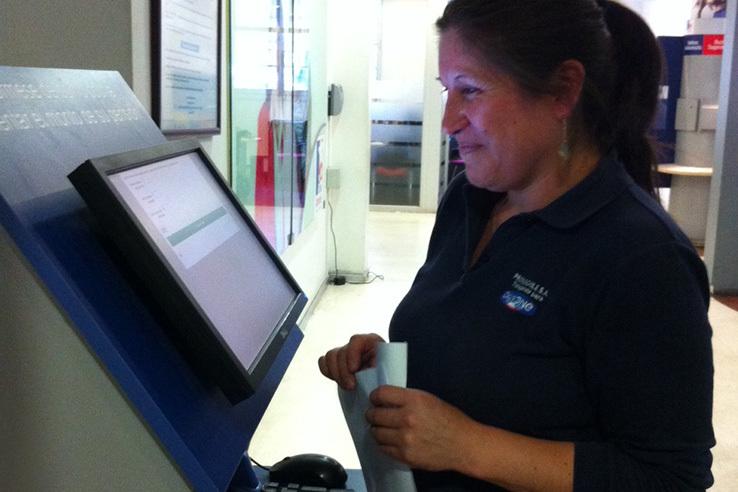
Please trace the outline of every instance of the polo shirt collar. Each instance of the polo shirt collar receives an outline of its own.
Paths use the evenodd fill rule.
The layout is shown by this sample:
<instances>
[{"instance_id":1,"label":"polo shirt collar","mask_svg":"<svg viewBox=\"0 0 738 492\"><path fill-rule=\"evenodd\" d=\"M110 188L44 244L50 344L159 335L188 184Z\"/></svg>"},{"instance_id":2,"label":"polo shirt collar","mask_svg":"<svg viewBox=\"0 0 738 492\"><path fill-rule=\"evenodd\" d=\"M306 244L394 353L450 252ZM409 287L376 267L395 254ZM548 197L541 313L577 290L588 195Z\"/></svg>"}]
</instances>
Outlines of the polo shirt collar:
<instances>
[{"instance_id":1,"label":"polo shirt collar","mask_svg":"<svg viewBox=\"0 0 738 492\"><path fill-rule=\"evenodd\" d=\"M567 229L575 226L594 214L617 197L627 188L634 183L614 154L610 154L602 158L595 169L579 183L560 197L542 209L533 212L529 215L538 219L555 228ZM470 224L475 224L481 221L486 223L487 215L496 202L503 197L504 193L491 192L466 183L464 192ZM480 231L469 231L475 233Z\"/></svg>"},{"instance_id":2,"label":"polo shirt collar","mask_svg":"<svg viewBox=\"0 0 738 492\"><path fill-rule=\"evenodd\" d=\"M553 227L565 229L573 227L584 221L613 200L634 183L625 170L621 162L611 154L602 158L593 172L583 179L580 183L545 207L531 214Z\"/></svg>"}]
</instances>

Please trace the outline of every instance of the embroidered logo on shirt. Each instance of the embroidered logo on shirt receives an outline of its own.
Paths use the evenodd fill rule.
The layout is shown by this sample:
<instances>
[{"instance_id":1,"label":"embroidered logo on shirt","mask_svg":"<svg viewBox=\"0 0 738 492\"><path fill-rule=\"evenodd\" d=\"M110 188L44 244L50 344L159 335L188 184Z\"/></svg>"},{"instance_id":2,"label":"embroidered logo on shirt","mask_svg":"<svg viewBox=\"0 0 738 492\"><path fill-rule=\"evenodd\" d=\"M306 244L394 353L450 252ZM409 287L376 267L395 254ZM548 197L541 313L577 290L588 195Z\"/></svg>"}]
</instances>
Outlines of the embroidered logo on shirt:
<instances>
[{"instance_id":1,"label":"embroidered logo on shirt","mask_svg":"<svg viewBox=\"0 0 738 492\"><path fill-rule=\"evenodd\" d=\"M537 310L537 306L525 295L516 291L511 290L503 293L500 299L507 308L511 310L527 316L533 316Z\"/></svg>"},{"instance_id":2,"label":"embroidered logo on shirt","mask_svg":"<svg viewBox=\"0 0 738 492\"><path fill-rule=\"evenodd\" d=\"M527 316L532 316L536 314L539 304L545 301L549 294L548 289L534 281L525 277L518 273L513 274L512 289L503 293L500 299L503 304L511 310Z\"/></svg>"}]
</instances>

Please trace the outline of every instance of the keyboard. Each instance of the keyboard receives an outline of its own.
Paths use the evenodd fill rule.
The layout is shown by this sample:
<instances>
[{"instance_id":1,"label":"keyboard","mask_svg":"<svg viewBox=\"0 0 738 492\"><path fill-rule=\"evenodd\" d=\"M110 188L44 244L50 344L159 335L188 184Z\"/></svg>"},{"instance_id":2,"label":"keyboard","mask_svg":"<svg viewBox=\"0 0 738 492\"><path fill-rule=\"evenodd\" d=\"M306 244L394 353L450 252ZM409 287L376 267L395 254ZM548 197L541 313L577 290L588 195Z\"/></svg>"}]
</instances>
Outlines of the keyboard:
<instances>
[{"instance_id":1,"label":"keyboard","mask_svg":"<svg viewBox=\"0 0 738 492\"><path fill-rule=\"evenodd\" d=\"M354 492L353 489L334 488L330 488L315 486L295 484L282 484L274 482L269 482L262 487L262 492Z\"/></svg>"}]
</instances>

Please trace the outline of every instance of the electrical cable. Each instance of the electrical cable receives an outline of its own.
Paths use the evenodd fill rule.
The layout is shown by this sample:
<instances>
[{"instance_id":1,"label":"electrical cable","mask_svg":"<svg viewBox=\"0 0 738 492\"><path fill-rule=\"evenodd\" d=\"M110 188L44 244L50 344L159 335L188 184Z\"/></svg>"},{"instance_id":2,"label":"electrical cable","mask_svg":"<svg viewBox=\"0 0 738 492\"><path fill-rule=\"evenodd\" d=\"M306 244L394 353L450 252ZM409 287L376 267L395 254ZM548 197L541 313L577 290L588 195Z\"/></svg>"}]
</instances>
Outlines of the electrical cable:
<instances>
[{"instance_id":1,"label":"electrical cable","mask_svg":"<svg viewBox=\"0 0 738 492\"><path fill-rule=\"evenodd\" d=\"M362 282L348 282L349 284L354 285L367 285L372 283L376 280L379 279L383 281L384 279L384 275L378 274L370 271L366 274L369 275L373 275L373 277Z\"/></svg>"},{"instance_id":2,"label":"electrical cable","mask_svg":"<svg viewBox=\"0 0 738 492\"><path fill-rule=\"evenodd\" d=\"M337 257L337 242L335 233L333 225L333 220L334 210L330 201L330 200L326 194L326 201L328 204L330 212L329 226L331 234L333 239L334 253L334 272L333 285L342 285L346 283L345 277L339 275Z\"/></svg>"},{"instance_id":3,"label":"electrical cable","mask_svg":"<svg viewBox=\"0 0 738 492\"><path fill-rule=\"evenodd\" d=\"M329 226L333 241L334 253L334 276L332 282L335 285L343 285L347 283L351 285L367 285L373 283L376 279L384 280L384 276L370 271L366 274L369 276L373 276L362 282L347 282L345 276L339 275L337 256L337 242L335 232L333 226L333 217L334 211L330 201L326 196L326 201L329 207L330 213Z\"/></svg>"},{"instance_id":4,"label":"electrical cable","mask_svg":"<svg viewBox=\"0 0 738 492\"><path fill-rule=\"evenodd\" d=\"M266 471L270 471L271 467L267 467L262 465L254 459L253 458L249 456L250 461L259 468L260 468Z\"/></svg>"}]
</instances>

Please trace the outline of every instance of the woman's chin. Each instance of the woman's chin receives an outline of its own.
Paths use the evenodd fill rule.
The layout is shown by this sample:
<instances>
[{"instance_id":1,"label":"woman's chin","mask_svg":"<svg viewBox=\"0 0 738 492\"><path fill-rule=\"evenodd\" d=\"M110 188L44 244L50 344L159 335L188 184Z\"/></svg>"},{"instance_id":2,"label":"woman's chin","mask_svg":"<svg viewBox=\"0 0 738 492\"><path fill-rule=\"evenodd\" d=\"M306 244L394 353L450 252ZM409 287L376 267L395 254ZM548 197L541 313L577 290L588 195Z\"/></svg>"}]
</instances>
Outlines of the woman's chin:
<instances>
[{"instance_id":1,"label":"woman's chin","mask_svg":"<svg viewBox=\"0 0 738 492\"><path fill-rule=\"evenodd\" d=\"M472 185L478 188L482 188L494 192L506 191L501 188L500 183L488 174L479 174L475 172L475 170L467 167L466 174L467 181Z\"/></svg>"},{"instance_id":2,"label":"woman's chin","mask_svg":"<svg viewBox=\"0 0 738 492\"><path fill-rule=\"evenodd\" d=\"M466 168L466 176L469 183L476 187L485 188L488 180L488 176L484 175L483 173L479 173L477 169L473 166L467 165Z\"/></svg>"}]
</instances>

